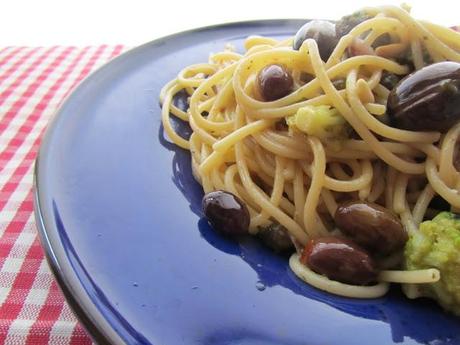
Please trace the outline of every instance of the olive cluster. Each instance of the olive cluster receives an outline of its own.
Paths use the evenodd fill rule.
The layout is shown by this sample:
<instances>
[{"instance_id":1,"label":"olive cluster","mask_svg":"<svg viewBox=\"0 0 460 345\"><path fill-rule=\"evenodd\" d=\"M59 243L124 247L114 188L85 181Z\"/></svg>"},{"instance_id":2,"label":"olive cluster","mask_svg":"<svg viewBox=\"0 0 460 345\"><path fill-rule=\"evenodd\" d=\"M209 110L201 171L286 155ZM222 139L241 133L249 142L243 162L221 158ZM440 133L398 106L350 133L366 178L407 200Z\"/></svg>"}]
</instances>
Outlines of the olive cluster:
<instances>
[{"instance_id":1,"label":"olive cluster","mask_svg":"<svg viewBox=\"0 0 460 345\"><path fill-rule=\"evenodd\" d=\"M408 238L406 233L398 217L387 209L376 204L360 201L350 201L339 205L334 218L337 227L341 230L342 236L327 236L315 238L309 241L302 252L301 261L316 272L338 281L355 284L365 284L375 281L378 271L374 258L391 254L403 248ZM202 203L204 214L215 230L229 237L237 238L247 234L250 221L249 213L245 204L236 196L226 191L218 190L204 195ZM291 238L280 224L268 227L260 232L260 237L262 241L274 250L280 252L288 251L294 248Z\"/></svg>"},{"instance_id":2,"label":"olive cluster","mask_svg":"<svg viewBox=\"0 0 460 345\"><path fill-rule=\"evenodd\" d=\"M354 200L339 205L334 216L335 225L340 231L340 235L330 235L311 239L302 250L300 261L314 271L335 280L345 283L363 285L375 282L378 272L376 260L401 251L409 238L399 218L391 211L377 204ZM391 90L387 103L387 114L393 127L412 131L437 131L445 133L460 120L460 63L445 61L431 64L402 78L383 70L381 84ZM250 216L246 205L236 196L226 191L218 190L205 195L202 204L204 214L215 230L230 237L238 237L247 234L250 222ZM295 35L292 49L299 50L306 39L315 39L322 60L326 61L332 53L340 38L367 17L352 15L335 24L319 20L307 22ZM258 94L262 100L269 102L285 97L293 91L294 81L291 73L286 66L279 64L270 64L261 69L257 75L256 82ZM277 252L288 252L294 250L294 241L284 227L275 223L267 228L260 231L259 236L264 243ZM348 51L349 55L374 53L372 48L364 49L358 45ZM456 165L460 165L460 158L456 158Z\"/></svg>"},{"instance_id":3,"label":"olive cluster","mask_svg":"<svg viewBox=\"0 0 460 345\"><path fill-rule=\"evenodd\" d=\"M431 64L407 76L401 80L398 76L384 71L381 82L385 86L391 90L387 105L387 111L392 126L397 128L416 131L436 131L445 132L460 120L460 63L456 62L445 61ZM332 53L340 38L351 30L353 26L358 24L366 18L362 16L353 16L344 19L336 24L322 20L314 20L307 23L298 30L293 41L293 49L298 51L305 40L312 39L316 41L321 58L326 61ZM273 101L281 98L292 92L294 84L291 73L284 65L276 64L269 64L259 71L257 78L257 85L261 98L265 101ZM373 54L372 48L364 49L361 41L356 40L349 51L349 55Z\"/></svg>"}]
</instances>

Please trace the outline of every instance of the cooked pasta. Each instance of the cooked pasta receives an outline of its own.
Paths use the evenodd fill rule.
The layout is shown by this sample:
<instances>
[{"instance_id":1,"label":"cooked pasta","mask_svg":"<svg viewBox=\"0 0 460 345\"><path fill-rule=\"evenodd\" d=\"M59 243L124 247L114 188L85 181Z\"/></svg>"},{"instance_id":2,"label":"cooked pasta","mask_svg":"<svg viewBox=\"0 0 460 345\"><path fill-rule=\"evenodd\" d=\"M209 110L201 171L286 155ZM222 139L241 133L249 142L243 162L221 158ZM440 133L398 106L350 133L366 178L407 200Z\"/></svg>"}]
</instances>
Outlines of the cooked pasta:
<instances>
[{"instance_id":1,"label":"cooked pasta","mask_svg":"<svg viewBox=\"0 0 460 345\"><path fill-rule=\"evenodd\" d=\"M254 235L273 224L282 225L299 248L303 248L311 239L341 232L333 221L340 203L349 199L378 204L396 214L408 234L416 233L422 221L432 216L430 204L437 195L446 201L453 211L460 208L460 175L455 166L460 130L459 122L446 131L397 128L389 121L387 103L391 91L383 80L389 75L399 79L431 63L446 61L460 62L460 33L440 26L411 18L407 8L385 6L363 9L367 17L337 40L325 60L319 42L311 38L305 39L298 49L293 49L293 37L282 40L252 35L245 40L245 52L237 52L229 45L221 52L210 55L208 62L185 67L161 92L162 116L164 130L175 144L190 151L193 174L206 193L223 189L237 196L246 206L250 214L249 232ZM430 283L440 279L439 271L434 268L409 272L401 266L401 254L388 270L383 270L377 277L377 285L363 286L340 283L315 272L299 262L299 254L294 254L290 260L291 267L298 276L316 287L333 293L356 298L373 298L387 293L389 281L408 284ZM260 84L260 72L268 65L282 66L292 77L291 92L274 99L264 99ZM171 115L189 123L192 130L190 138L182 138L171 125ZM315 111L323 111L334 121L330 126L313 123ZM182 110L174 105L174 98L180 91L188 94L188 109ZM305 111L309 128L297 119ZM402 55L411 57L410 63L401 59Z\"/></svg>"}]
</instances>

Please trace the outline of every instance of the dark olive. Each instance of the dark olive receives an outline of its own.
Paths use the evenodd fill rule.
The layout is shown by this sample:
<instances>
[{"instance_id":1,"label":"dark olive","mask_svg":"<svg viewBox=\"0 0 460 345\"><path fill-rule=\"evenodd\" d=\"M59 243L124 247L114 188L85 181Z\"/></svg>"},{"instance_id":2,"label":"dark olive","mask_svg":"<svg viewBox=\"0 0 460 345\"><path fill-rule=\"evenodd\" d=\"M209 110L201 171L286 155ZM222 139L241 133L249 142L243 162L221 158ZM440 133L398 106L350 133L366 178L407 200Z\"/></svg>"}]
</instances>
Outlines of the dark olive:
<instances>
[{"instance_id":1,"label":"dark olive","mask_svg":"<svg viewBox=\"0 0 460 345\"><path fill-rule=\"evenodd\" d=\"M446 61L427 66L409 75L400 81L390 93L387 104L387 110L393 127L404 129L419 131L436 131L445 132L460 120L460 63Z\"/></svg>"},{"instance_id":2,"label":"dark olive","mask_svg":"<svg viewBox=\"0 0 460 345\"><path fill-rule=\"evenodd\" d=\"M347 34L355 27L366 20L372 18L363 11L359 11L349 15L345 16L340 19L336 24L335 29L336 27L336 36L339 38Z\"/></svg>"},{"instance_id":3,"label":"dark olive","mask_svg":"<svg viewBox=\"0 0 460 345\"><path fill-rule=\"evenodd\" d=\"M257 84L259 88L260 93L262 97L265 101L273 101L283 97L287 95L292 91L293 85L293 79L290 73L284 66L277 64L266 65L258 74L257 77Z\"/></svg>"},{"instance_id":4,"label":"dark olive","mask_svg":"<svg viewBox=\"0 0 460 345\"><path fill-rule=\"evenodd\" d=\"M291 251L294 249L293 243L287 231L283 226L278 223L274 223L269 226L260 230L258 234L263 243L277 253L281 253Z\"/></svg>"},{"instance_id":5,"label":"dark olive","mask_svg":"<svg viewBox=\"0 0 460 345\"><path fill-rule=\"evenodd\" d=\"M300 261L305 264L312 270L317 273L324 275L330 279L349 284L364 285L376 281L377 275L376 265L371 257L366 251L350 240L343 238L332 236L326 236L313 239L308 242L303 251Z\"/></svg>"},{"instance_id":6,"label":"dark olive","mask_svg":"<svg viewBox=\"0 0 460 345\"><path fill-rule=\"evenodd\" d=\"M250 220L249 212L245 204L236 196L231 193L221 190L217 190L204 195L202 202L202 207L204 214L209 222L216 231L229 236L237 236L247 234Z\"/></svg>"},{"instance_id":7,"label":"dark olive","mask_svg":"<svg viewBox=\"0 0 460 345\"><path fill-rule=\"evenodd\" d=\"M326 61L329 57L333 51L338 41L336 37L335 25L329 21L321 20L312 20L301 27L297 32L294 38L293 45L293 50L299 50L302 44L305 40L310 38L315 40L318 46L319 52L322 60Z\"/></svg>"},{"instance_id":8,"label":"dark olive","mask_svg":"<svg viewBox=\"0 0 460 345\"><path fill-rule=\"evenodd\" d=\"M408 238L408 236L401 222L397 216L387 209L377 204L361 201L348 201L338 206L334 218L336 224L339 229L357 243L368 250L371 254L380 255L385 255L403 248Z\"/></svg>"}]
</instances>

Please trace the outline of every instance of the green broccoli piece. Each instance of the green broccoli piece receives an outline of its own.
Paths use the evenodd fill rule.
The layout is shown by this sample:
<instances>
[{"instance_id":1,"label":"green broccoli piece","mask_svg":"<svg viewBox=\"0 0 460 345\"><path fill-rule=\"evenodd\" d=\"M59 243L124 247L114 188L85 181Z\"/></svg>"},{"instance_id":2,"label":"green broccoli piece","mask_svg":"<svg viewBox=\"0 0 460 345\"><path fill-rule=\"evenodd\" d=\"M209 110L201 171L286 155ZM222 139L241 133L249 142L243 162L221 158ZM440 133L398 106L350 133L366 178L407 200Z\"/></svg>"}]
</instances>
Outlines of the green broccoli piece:
<instances>
[{"instance_id":1,"label":"green broccoli piece","mask_svg":"<svg viewBox=\"0 0 460 345\"><path fill-rule=\"evenodd\" d=\"M305 133L311 136L315 136L322 140L335 139L340 139L346 136L347 132L346 122L345 120L336 109L326 105L320 105L318 106L306 106L299 109L295 115L288 117L286 121L289 127Z\"/></svg>"},{"instance_id":2,"label":"green broccoli piece","mask_svg":"<svg viewBox=\"0 0 460 345\"><path fill-rule=\"evenodd\" d=\"M445 309L459 316L460 314L460 216L449 212L442 212L430 221L423 222L420 226L420 231L410 236L405 248L405 262L407 270L413 270L431 268L436 268L441 272L441 277L438 282L420 285L419 291L421 296L433 298Z\"/></svg>"}]
</instances>

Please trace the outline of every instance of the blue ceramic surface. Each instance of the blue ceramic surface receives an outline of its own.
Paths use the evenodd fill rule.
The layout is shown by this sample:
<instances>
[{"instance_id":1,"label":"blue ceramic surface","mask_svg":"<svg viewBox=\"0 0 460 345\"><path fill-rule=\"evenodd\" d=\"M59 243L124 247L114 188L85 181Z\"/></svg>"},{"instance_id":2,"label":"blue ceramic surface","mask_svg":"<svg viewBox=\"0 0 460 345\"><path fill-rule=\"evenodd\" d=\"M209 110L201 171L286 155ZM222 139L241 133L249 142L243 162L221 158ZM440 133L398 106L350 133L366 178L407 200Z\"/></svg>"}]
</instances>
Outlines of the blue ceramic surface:
<instances>
[{"instance_id":1,"label":"blue ceramic surface","mask_svg":"<svg viewBox=\"0 0 460 345\"><path fill-rule=\"evenodd\" d=\"M274 255L251 239L235 243L216 235L200 215L201 188L192 178L188 153L169 143L162 132L158 95L161 87L187 65L206 61L210 52L220 51L228 41L241 50L244 37L253 34L281 37L295 32L302 21L261 21L217 26L180 34L152 42L122 55L86 79L62 106L46 135L38 159L36 181L36 213L43 243L51 266L64 292L80 318L98 342L165 345L193 344L208 345L293 345L326 344L332 345L433 344L460 344L459 321L428 301L409 301L395 288L387 297L371 300L357 300L342 298L318 291L297 279L288 267L287 258ZM183 132L187 131L183 124L175 123Z\"/></svg>"}]
</instances>

